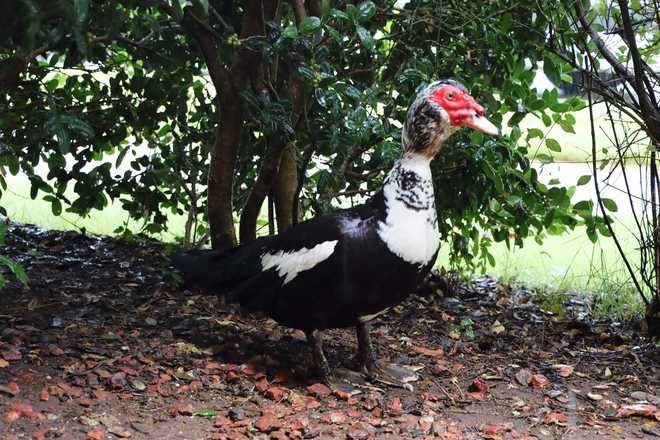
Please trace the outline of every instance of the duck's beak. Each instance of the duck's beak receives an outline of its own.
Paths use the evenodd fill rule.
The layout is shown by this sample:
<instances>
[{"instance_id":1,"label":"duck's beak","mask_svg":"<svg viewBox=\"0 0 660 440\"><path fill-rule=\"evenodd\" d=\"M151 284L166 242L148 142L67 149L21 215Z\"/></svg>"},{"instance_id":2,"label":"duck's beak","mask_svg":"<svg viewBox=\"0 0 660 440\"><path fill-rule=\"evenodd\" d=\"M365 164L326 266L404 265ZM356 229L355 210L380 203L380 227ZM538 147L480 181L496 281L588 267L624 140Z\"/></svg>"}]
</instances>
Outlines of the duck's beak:
<instances>
[{"instance_id":1,"label":"duck's beak","mask_svg":"<svg viewBox=\"0 0 660 440\"><path fill-rule=\"evenodd\" d=\"M471 116L467 117L461 121L461 125L475 129L492 136L500 136L500 130L491 122L485 117L476 112Z\"/></svg>"}]
</instances>

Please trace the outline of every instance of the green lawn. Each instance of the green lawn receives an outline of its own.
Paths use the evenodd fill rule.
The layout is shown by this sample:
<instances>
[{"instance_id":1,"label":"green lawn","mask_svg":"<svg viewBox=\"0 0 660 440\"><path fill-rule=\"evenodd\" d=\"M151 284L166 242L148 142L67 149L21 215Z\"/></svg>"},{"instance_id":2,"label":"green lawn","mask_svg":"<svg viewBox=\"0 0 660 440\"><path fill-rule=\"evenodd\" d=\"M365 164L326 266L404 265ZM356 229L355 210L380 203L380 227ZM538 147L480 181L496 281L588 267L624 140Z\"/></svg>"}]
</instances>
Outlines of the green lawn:
<instances>
[{"instance_id":1,"label":"green lawn","mask_svg":"<svg viewBox=\"0 0 660 440\"><path fill-rule=\"evenodd\" d=\"M29 198L30 182L25 176L17 176L7 176L8 191L3 192L0 203L7 211L8 216L11 220L23 223L35 224L48 229L69 230L79 230L83 228L92 234L112 235L116 228L122 226L127 222L131 230L139 230L140 223L129 219L127 212L123 210L120 202L116 201L101 211L93 210L88 217L84 218L65 212L59 217L52 215L51 204L41 199L41 194L34 200ZM169 214L170 231L156 238L166 241L172 241L174 237L183 235L185 221L184 217Z\"/></svg>"},{"instance_id":2,"label":"green lawn","mask_svg":"<svg viewBox=\"0 0 660 440\"><path fill-rule=\"evenodd\" d=\"M541 120L532 115L528 115L521 121L520 125L525 135L525 130L532 128L537 128L544 132L547 138L552 138L558 141L561 147L561 152L554 152L547 149L544 139L537 138L530 140L531 147L530 158L533 159L538 153L551 154L556 162L582 162L591 160L592 142L591 144L589 110L586 108L578 112L572 113L576 120L574 128L576 133L567 133L557 124L547 128ZM596 124L595 136L598 147L599 159L616 157L616 151L610 147L605 154L601 148L610 145L613 134L610 122L607 118L605 103L594 104L594 113ZM624 127L631 132L639 128L637 124L630 122L624 122ZM504 125L504 133L510 132L511 128ZM646 144L638 144L639 151L644 148Z\"/></svg>"}]
</instances>

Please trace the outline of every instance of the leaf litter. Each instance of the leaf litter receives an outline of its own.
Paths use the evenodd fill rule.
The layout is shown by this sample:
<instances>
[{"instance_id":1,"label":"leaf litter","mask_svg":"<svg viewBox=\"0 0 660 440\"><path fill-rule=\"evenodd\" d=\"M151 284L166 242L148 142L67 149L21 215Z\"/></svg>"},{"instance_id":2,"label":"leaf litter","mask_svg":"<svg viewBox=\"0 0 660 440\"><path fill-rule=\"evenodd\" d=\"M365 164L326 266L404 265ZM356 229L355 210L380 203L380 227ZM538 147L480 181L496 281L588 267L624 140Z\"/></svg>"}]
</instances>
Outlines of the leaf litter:
<instances>
[{"instance_id":1,"label":"leaf litter","mask_svg":"<svg viewBox=\"0 0 660 440\"><path fill-rule=\"evenodd\" d=\"M654 343L637 334L632 326L594 320L584 300L568 302L562 318L544 312L534 303L534 292L502 285L487 276L444 292L427 286L447 285L434 273L422 292L373 322L373 338L381 359L409 366L420 376L412 391L378 386L355 393L331 390L312 373L310 351L299 331L280 327L265 317L246 314L217 298L176 287L163 243L144 241L130 242L10 224L5 251L28 270L33 281L29 289L11 282L0 297L0 438L11 440L22 438L148 439L191 438L231 439L248 438L350 438L538 439L559 438L569 432L580 438L619 438L655 435L660 418L658 392L660 356ZM334 367L356 370L354 331L348 329L328 331L325 336L327 357Z\"/></svg>"}]
</instances>

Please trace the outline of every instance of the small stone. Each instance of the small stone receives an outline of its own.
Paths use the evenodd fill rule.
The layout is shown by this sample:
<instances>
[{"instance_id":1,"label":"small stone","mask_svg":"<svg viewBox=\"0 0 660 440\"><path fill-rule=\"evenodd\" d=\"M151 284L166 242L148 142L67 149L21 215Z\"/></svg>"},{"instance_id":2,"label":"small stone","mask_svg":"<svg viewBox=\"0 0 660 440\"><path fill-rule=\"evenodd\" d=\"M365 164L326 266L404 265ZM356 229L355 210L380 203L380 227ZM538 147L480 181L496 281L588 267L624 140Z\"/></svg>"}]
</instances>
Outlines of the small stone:
<instances>
[{"instance_id":1,"label":"small stone","mask_svg":"<svg viewBox=\"0 0 660 440\"><path fill-rule=\"evenodd\" d=\"M93 416L95 415L81 415L78 419L79 423L85 426L89 426L91 427L98 426L100 422Z\"/></svg>"},{"instance_id":2,"label":"small stone","mask_svg":"<svg viewBox=\"0 0 660 440\"><path fill-rule=\"evenodd\" d=\"M350 440L363 440L368 439L370 435L369 432L364 429L356 429L348 432L347 435Z\"/></svg>"},{"instance_id":3,"label":"small stone","mask_svg":"<svg viewBox=\"0 0 660 440\"><path fill-rule=\"evenodd\" d=\"M133 389L137 391L144 391L146 388L146 384L145 384L141 381L137 379L132 378L128 377L128 382Z\"/></svg>"},{"instance_id":4,"label":"small stone","mask_svg":"<svg viewBox=\"0 0 660 440\"><path fill-rule=\"evenodd\" d=\"M243 409L239 407L231 407L228 412L229 418L233 421L239 421L245 419L246 417L245 413Z\"/></svg>"},{"instance_id":5,"label":"small stone","mask_svg":"<svg viewBox=\"0 0 660 440\"><path fill-rule=\"evenodd\" d=\"M158 322L156 319L149 317L145 319L145 323L149 326L155 326L159 323Z\"/></svg>"},{"instance_id":6,"label":"small stone","mask_svg":"<svg viewBox=\"0 0 660 440\"><path fill-rule=\"evenodd\" d=\"M151 426L141 422L135 421L131 421L130 425L133 429L143 434L150 434L152 429L152 427Z\"/></svg>"},{"instance_id":7,"label":"small stone","mask_svg":"<svg viewBox=\"0 0 660 440\"><path fill-rule=\"evenodd\" d=\"M110 382L114 388L122 388L126 386L127 382L126 378L127 376L125 372L118 372L114 374L110 377Z\"/></svg>"},{"instance_id":8,"label":"small stone","mask_svg":"<svg viewBox=\"0 0 660 440\"><path fill-rule=\"evenodd\" d=\"M98 421L105 426L108 431L109 432L119 437L124 438L131 437L132 433L122 426L121 422L114 416L110 414L103 414L98 417Z\"/></svg>"},{"instance_id":9,"label":"small stone","mask_svg":"<svg viewBox=\"0 0 660 440\"><path fill-rule=\"evenodd\" d=\"M660 398L654 395L647 392L641 391L636 391L631 393L630 397L635 400L638 401L645 401L658 405L660 405Z\"/></svg>"},{"instance_id":10,"label":"small stone","mask_svg":"<svg viewBox=\"0 0 660 440\"><path fill-rule=\"evenodd\" d=\"M595 393L587 393L587 397L592 400L595 401L599 401L603 399L603 395Z\"/></svg>"}]
</instances>

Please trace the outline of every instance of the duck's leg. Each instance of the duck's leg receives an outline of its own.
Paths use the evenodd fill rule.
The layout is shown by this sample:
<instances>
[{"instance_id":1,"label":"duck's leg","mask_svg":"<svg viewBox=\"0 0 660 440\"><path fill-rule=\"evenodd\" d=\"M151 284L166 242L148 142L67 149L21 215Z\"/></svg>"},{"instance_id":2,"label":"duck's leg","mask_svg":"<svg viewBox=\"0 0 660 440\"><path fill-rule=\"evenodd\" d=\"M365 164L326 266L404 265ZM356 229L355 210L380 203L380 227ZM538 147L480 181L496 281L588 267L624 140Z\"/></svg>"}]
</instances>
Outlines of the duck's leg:
<instances>
[{"instance_id":1,"label":"duck's leg","mask_svg":"<svg viewBox=\"0 0 660 440\"><path fill-rule=\"evenodd\" d=\"M323 343L321 335L318 330L306 332L307 339L311 346L313 355L314 366L321 378L325 381L330 378L331 372L329 364L323 350Z\"/></svg>"},{"instance_id":2,"label":"duck's leg","mask_svg":"<svg viewBox=\"0 0 660 440\"><path fill-rule=\"evenodd\" d=\"M367 376L369 380L375 381L390 385L412 390L412 386L409 382L417 380L417 375L410 369L392 364L386 364L377 360L374 354L373 348L369 331L369 323L360 320L356 327L357 333L360 365L362 372Z\"/></svg>"},{"instance_id":3,"label":"duck's leg","mask_svg":"<svg viewBox=\"0 0 660 440\"><path fill-rule=\"evenodd\" d=\"M357 387L367 384L359 373L354 372L347 370L338 370L332 371L323 350L323 343L320 331L314 330L305 333L311 346L313 355L314 365L322 381L332 389L349 393L353 393L358 391Z\"/></svg>"}]
</instances>

